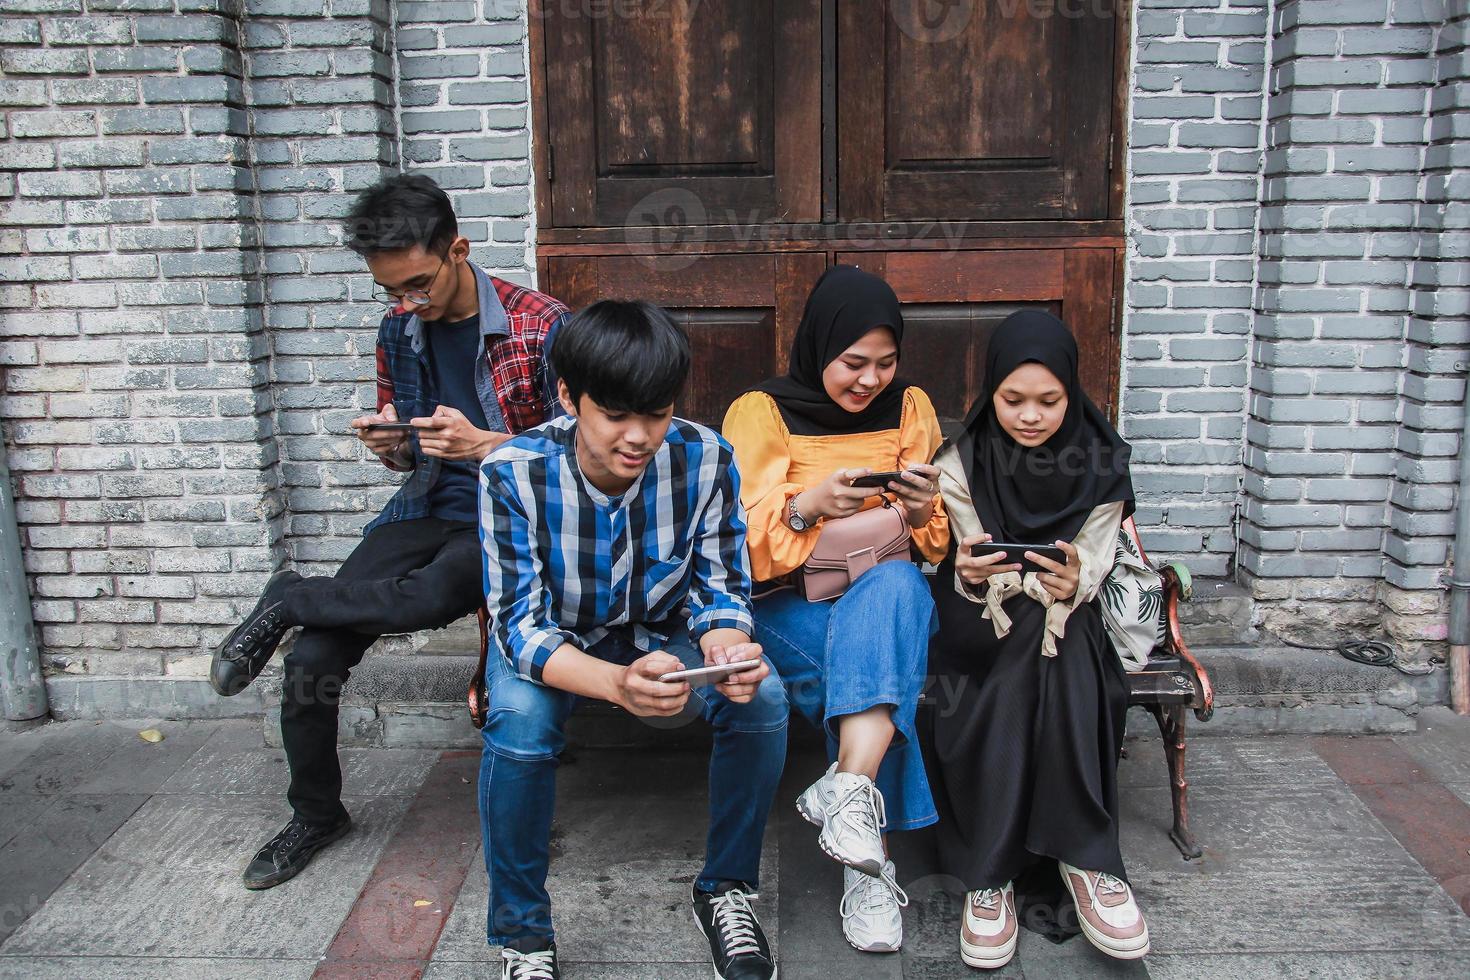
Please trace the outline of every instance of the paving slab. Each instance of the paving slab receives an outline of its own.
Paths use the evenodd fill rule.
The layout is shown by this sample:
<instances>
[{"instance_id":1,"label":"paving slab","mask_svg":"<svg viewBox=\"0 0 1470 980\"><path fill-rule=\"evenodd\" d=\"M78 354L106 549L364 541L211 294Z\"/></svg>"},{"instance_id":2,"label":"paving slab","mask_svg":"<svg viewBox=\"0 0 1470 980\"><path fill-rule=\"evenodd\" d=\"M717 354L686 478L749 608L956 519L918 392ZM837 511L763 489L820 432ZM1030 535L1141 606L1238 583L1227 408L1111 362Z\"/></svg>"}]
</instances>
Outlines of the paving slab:
<instances>
[{"instance_id":1,"label":"paving slab","mask_svg":"<svg viewBox=\"0 0 1470 980\"><path fill-rule=\"evenodd\" d=\"M0 977L28 980L75 980L83 975L90 980L258 980L309 980L316 965L314 960L256 960L236 958L94 957L64 957L0 956Z\"/></svg>"},{"instance_id":2,"label":"paving slab","mask_svg":"<svg viewBox=\"0 0 1470 980\"><path fill-rule=\"evenodd\" d=\"M1154 948L1162 953L1381 951L1401 950L1409 936L1420 950L1453 949L1470 942L1470 921L1346 786L1214 786L1196 783L1192 795L1194 829L1206 851L1203 859L1185 863L1161 831L1168 821L1168 793L1164 787L1137 788L1123 795L1123 850L1136 894L1149 921Z\"/></svg>"},{"instance_id":3,"label":"paving slab","mask_svg":"<svg viewBox=\"0 0 1470 980\"><path fill-rule=\"evenodd\" d=\"M703 861L707 814L707 753L685 749L643 749L623 751L582 750L558 770L558 802L551 843L552 865L548 880L562 961L577 968L576 976L615 976L610 964L623 963L633 976L675 976L680 963L707 969L707 950L694 925L689 902L690 886ZM488 884L480 848L434 954L434 964L477 963L482 971L498 961L498 952L484 942ZM775 887L764 891L757 908L768 935L778 936L780 924ZM776 835L767 833L762 862L762 878L773 886L780 873Z\"/></svg>"},{"instance_id":4,"label":"paving slab","mask_svg":"<svg viewBox=\"0 0 1470 980\"><path fill-rule=\"evenodd\" d=\"M1269 977L1277 980L1413 980L1470 975L1470 952L1458 951L1415 952L1402 951L1385 953L1348 952L1304 954L1291 953L1181 954L1150 955L1147 960L1149 976L1155 980L1239 980L1243 977Z\"/></svg>"},{"instance_id":5,"label":"paving slab","mask_svg":"<svg viewBox=\"0 0 1470 980\"><path fill-rule=\"evenodd\" d=\"M1218 787L1240 785L1325 785L1339 782L1336 772L1314 752L1308 737L1258 737L1249 739L1237 738L1188 739L1186 755L1186 776L1192 786ZM1118 775L1120 793L1136 787L1167 786L1168 777L1162 741L1130 738L1125 744L1126 757L1120 760Z\"/></svg>"},{"instance_id":6,"label":"paving slab","mask_svg":"<svg viewBox=\"0 0 1470 980\"><path fill-rule=\"evenodd\" d=\"M154 797L76 871L0 950L0 968L9 956L118 956L289 959L323 954L409 801L397 797L351 798L348 803L357 823L353 833L322 852L301 876L277 888L253 893L243 888L238 877L255 849L279 829L287 815L284 801L274 797L173 795Z\"/></svg>"},{"instance_id":7,"label":"paving slab","mask_svg":"<svg viewBox=\"0 0 1470 980\"><path fill-rule=\"evenodd\" d=\"M221 722L213 735L186 767L162 784L161 794L245 795L275 795L283 801L290 779L284 751L262 745L258 726L247 722ZM412 796L439 755L437 751L421 749L400 750L340 748L344 795L361 797ZM467 793L467 802L473 806L474 793Z\"/></svg>"},{"instance_id":8,"label":"paving slab","mask_svg":"<svg viewBox=\"0 0 1470 980\"><path fill-rule=\"evenodd\" d=\"M50 805L0 848L0 944L4 941L30 917L40 910L60 885L149 799L143 794L114 796L70 795L50 798Z\"/></svg>"},{"instance_id":9,"label":"paving slab","mask_svg":"<svg viewBox=\"0 0 1470 980\"><path fill-rule=\"evenodd\" d=\"M1420 717L1420 735L1395 737L1394 742L1424 764L1430 776L1447 784L1470 784L1470 716L1458 716L1449 707L1438 706L1425 710Z\"/></svg>"}]
</instances>

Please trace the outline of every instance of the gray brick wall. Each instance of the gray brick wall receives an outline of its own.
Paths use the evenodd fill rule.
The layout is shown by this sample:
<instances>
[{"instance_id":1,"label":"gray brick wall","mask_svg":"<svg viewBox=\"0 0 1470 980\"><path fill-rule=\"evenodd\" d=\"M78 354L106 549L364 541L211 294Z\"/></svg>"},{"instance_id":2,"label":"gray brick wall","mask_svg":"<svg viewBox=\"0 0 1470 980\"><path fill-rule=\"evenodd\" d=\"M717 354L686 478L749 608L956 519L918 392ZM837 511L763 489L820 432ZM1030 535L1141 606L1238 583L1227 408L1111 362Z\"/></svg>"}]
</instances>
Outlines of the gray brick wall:
<instances>
[{"instance_id":1,"label":"gray brick wall","mask_svg":"<svg viewBox=\"0 0 1470 980\"><path fill-rule=\"evenodd\" d=\"M1382 619L1380 583L1386 576L1411 589L1436 590L1446 555L1444 537L1393 541L1390 497L1416 487L1453 480L1452 459L1425 457L1445 452L1412 433L1458 425L1458 409L1423 405L1415 378L1426 366L1409 341L1416 300L1410 272L1426 240L1421 203L1430 93L1436 82L1436 61L1425 56L1434 47L1440 12L1416 0L1290 0L1275 7L1272 78L1261 224L1261 260L1253 345L1240 568L1258 598L1270 601L1263 614L1267 626L1302 639L1318 639L1323 630L1372 631Z\"/></svg>"},{"instance_id":2,"label":"gray brick wall","mask_svg":"<svg viewBox=\"0 0 1470 980\"><path fill-rule=\"evenodd\" d=\"M1234 526L1240 479L1255 269L1257 208L1262 162L1267 7L1264 0L1139 0L1134 18L1133 81L1130 103L1127 208L1128 257L1124 323L1122 430L1134 446L1134 480L1139 506L1137 519L1147 547L1161 557L1180 557L1199 575L1230 575L1237 548Z\"/></svg>"},{"instance_id":3,"label":"gray brick wall","mask_svg":"<svg viewBox=\"0 0 1470 980\"><path fill-rule=\"evenodd\" d=\"M1470 3L1465 0L1452 0L1450 4L1398 5L1392 11L1396 24L1421 26L1416 43L1434 29L1434 83L1429 92L1428 144L1423 157L1423 188L1416 221L1421 246L1409 267L1409 312L1405 348L1406 371L1401 386L1403 404L1395 447L1397 452L1389 500L1385 550L1387 557L1380 597L1385 606L1384 626L1404 646L1442 643L1446 637L1445 596L1440 575L1453 544L1456 462L1465 448L1458 445L1466 368L1470 363L1470 155Z\"/></svg>"},{"instance_id":4,"label":"gray brick wall","mask_svg":"<svg viewBox=\"0 0 1470 980\"><path fill-rule=\"evenodd\" d=\"M269 370L255 240L259 230L250 178L238 6L227 0L9 0L0 9L0 98L7 134L0 155L0 364L5 369L0 405L47 667L52 671L131 675L198 673L206 649L279 559L282 505L273 458Z\"/></svg>"}]
</instances>

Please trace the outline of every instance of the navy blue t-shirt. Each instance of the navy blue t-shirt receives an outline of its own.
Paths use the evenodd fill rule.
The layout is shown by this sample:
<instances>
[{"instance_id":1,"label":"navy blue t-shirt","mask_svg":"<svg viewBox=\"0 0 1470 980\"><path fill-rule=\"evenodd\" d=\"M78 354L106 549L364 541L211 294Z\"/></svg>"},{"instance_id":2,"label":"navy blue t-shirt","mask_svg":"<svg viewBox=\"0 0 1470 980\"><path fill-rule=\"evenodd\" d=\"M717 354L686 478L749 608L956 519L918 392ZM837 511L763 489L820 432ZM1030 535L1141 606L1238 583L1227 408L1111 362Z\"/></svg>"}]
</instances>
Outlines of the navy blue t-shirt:
<instances>
[{"instance_id":1,"label":"navy blue t-shirt","mask_svg":"<svg viewBox=\"0 0 1470 980\"><path fill-rule=\"evenodd\" d=\"M479 319L478 314L468 319L453 323L438 322L426 325L425 333L430 369L438 396L438 404L457 409L478 429L492 431L476 391L474 375L477 359L485 357ZM452 521L478 522L478 460L451 461L440 459L440 474L429 491L429 516Z\"/></svg>"}]
</instances>

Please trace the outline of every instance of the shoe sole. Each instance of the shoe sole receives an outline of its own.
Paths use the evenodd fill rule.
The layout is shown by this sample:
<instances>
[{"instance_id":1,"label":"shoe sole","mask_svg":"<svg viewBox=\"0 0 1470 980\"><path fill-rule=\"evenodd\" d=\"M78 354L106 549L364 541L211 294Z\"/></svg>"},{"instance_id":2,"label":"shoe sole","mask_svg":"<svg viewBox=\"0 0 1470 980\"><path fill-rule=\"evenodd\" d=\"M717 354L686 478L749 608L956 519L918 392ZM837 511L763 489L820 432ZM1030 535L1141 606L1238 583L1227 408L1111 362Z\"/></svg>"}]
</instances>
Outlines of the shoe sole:
<instances>
[{"instance_id":1,"label":"shoe sole","mask_svg":"<svg viewBox=\"0 0 1470 980\"><path fill-rule=\"evenodd\" d=\"M1013 960L1018 942L1018 932L1012 938L1003 952L987 947L977 947L967 943L961 938L960 951L961 960L968 966L979 969L998 969L1007 965Z\"/></svg>"},{"instance_id":2,"label":"shoe sole","mask_svg":"<svg viewBox=\"0 0 1470 980\"><path fill-rule=\"evenodd\" d=\"M283 869L268 876L254 881L244 880L244 887L249 890L264 890L274 887L287 881L304 871L318 853L329 845L347 835L352 830L352 825L348 823L321 841L308 852L306 860L296 867Z\"/></svg>"},{"instance_id":3,"label":"shoe sole","mask_svg":"<svg viewBox=\"0 0 1470 980\"><path fill-rule=\"evenodd\" d=\"M870 953L891 953L900 951L902 943L902 937L892 944L880 942L865 946L855 942L844 933L844 938L853 949L859 952Z\"/></svg>"},{"instance_id":4,"label":"shoe sole","mask_svg":"<svg viewBox=\"0 0 1470 980\"><path fill-rule=\"evenodd\" d=\"M692 910L691 911L697 929L704 938L709 942L709 937L697 913ZM718 967L712 964L712 969L715 980L726 980L723 974L719 971ZM778 965L773 962L773 968L770 980L778 980Z\"/></svg>"},{"instance_id":5,"label":"shoe sole","mask_svg":"<svg viewBox=\"0 0 1470 980\"><path fill-rule=\"evenodd\" d=\"M882 873L882 861L861 861L838 854L828 845L825 838L819 834L818 843L825 854L838 863L875 877ZM797 800L796 809L805 820L820 829L825 829L825 819L820 810L810 806L805 791Z\"/></svg>"},{"instance_id":6,"label":"shoe sole","mask_svg":"<svg viewBox=\"0 0 1470 980\"><path fill-rule=\"evenodd\" d=\"M1083 934L1093 946L1112 958L1122 960L1140 959L1150 952L1151 945L1146 925L1143 934L1136 940L1131 941L1132 945L1121 945L1121 941L1116 940L1101 933L1091 926L1086 917L1078 913L1077 920ZM1064 883L1075 905L1079 904L1068 874L1063 876Z\"/></svg>"}]
</instances>

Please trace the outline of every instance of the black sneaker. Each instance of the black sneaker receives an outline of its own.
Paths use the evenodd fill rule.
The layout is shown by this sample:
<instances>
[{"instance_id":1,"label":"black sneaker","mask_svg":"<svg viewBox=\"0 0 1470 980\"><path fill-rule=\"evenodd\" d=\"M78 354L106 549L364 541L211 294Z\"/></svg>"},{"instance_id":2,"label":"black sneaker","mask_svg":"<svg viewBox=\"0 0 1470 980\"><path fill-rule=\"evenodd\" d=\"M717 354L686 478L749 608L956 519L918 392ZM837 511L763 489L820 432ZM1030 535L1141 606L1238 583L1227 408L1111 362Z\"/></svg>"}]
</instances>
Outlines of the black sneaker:
<instances>
[{"instance_id":1,"label":"black sneaker","mask_svg":"<svg viewBox=\"0 0 1470 980\"><path fill-rule=\"evenodd\" d=\"M509 947L502 948L502 980L561 980L556 959L556 948L554 942L540 941L529 941L515 944L524 948L520 949Z\"/></svg>"},{"instance_id":2,"label":"black sneaker","mask_svg":"<svg viewBox=\"0 0 1470 980\"><path fill-rule=\"evenodd\" d=\"M243 873L243 883L247 889L257 890L271 888L299 874L310 862L316 852L346 835L351 829L351 817L344 817L339 824L327 827L311 825L294 818L258 852Z\"/></svg>"},{"instance_id":3,"label":"black sneaker","mask_svg":"<svg viewBox=\"0 0 1470 980\"><path fill-rule=\"evenodd\" d=\"M766 938L750 904L755 893L747 893L741 882L724 882L713 894L694 888L693 903L696 922L708 942L717 980L775 980L777 969Z\"/></svg>"},{"instance_id":4,"label":"black sneaker","mask_svg":"<svg viewBox=\"0 0 1470 980\"><path fill-rule=\"evenodd\" d=\"M214 651L209 672L209 684L219 695L229 697L243 691L260 673L291 626L285 618L284 595L287 588L302 578L296 572L280 571L270 578L257 605L241 624L234 629Z\"/></svg>"}]
</instances>

